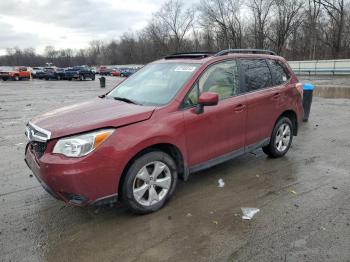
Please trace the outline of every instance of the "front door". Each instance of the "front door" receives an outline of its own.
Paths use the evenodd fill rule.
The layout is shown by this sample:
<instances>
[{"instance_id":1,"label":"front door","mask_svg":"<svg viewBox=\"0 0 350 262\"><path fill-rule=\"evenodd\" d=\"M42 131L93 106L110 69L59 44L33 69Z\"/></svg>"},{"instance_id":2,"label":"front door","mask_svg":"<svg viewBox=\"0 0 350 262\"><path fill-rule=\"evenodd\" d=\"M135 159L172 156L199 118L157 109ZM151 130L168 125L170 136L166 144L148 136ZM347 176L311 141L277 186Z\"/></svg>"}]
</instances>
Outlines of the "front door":
<instances>
[{"instance_id":1,"label":"front door","mask_svg":"<svg viewBox=\"0 0 350 262\"><path fill-rule=\"evenodd\" d=\"M185 99L184 121L185 123L186 141L188 156L188 165L193 166L223 155L236 150L244 149L246 117L246 101L245 95L238 96L240 87L236 61L226 61L209 66L200 77ZM204 113L198 114L195 109L199 95L204 92L217 92L220 100L217 106L210 106L204 107Z\"/></svg>"}]
</instances>

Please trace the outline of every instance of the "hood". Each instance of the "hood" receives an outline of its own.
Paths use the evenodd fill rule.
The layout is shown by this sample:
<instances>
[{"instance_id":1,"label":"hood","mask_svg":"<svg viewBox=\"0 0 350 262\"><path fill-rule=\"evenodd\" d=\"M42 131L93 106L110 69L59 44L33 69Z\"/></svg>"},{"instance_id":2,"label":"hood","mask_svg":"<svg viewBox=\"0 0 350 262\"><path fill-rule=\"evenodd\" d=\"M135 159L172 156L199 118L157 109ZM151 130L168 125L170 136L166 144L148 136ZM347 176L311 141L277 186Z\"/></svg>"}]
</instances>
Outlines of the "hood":
<instances>
[{"instance_id":1,"label":"hood","mask_svg":"<svg viewBox=\"0 0 350 262\"><path fill-rule=\"evenodd\" d=\"M118 127L149 119L154 111L155 107L149 106L141 106L127 103L111 99L99 98L73 105L60 108L49 112L34 118L30 122L39 127L51 132L51 138L55 138L79 133L106 127Z\"/></svg>"}]
</instances>

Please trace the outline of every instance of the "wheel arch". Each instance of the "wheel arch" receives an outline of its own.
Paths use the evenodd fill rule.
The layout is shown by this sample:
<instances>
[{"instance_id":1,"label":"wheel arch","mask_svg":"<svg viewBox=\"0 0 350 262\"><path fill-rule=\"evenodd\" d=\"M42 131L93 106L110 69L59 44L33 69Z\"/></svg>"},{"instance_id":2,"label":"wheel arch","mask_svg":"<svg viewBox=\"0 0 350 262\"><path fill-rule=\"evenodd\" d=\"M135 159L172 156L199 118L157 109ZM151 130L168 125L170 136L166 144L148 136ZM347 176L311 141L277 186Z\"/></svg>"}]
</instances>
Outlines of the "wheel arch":
<instances>
[{"instance_id":1,"label":"wheel arch","mask_svg":"<svg viewBox=\"0 0 350 262\"><path fill-rule=\"evenodd\" d=\"M160 151L166 153L172 157L175 162L176 165L178 170L178 173L181 177L186 171L184 157L181 151L176 145L169 143L159 143L148 146L141 150L132 157L125 166L125 167L120 178L118 188L118 195L121 196L121 192L125 177L127 172L130 167L134 162L136 159L149 152L156 151Z\"/></svg>"}]
</instances>

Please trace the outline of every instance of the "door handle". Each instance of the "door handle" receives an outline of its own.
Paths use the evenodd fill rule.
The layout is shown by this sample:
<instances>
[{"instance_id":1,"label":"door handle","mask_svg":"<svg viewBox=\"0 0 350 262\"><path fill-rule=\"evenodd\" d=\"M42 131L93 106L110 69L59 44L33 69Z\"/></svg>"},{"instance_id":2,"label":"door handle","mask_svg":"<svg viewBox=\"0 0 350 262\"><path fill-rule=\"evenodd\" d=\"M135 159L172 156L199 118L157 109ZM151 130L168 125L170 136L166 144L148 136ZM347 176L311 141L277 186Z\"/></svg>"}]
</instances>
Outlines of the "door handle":
<instances>
[{"instance_id":1,"label":"door handle","mask_svg":"<svg viewBox=\"0 0 350 262\"><path fill-rule=\"evenodd\" d=\"M242 104L240 104L238 105L234 108L235 113L236 112L242 112L246 107L246 105Z\"/></svg>"},{"instance_id":2,"label":"door handle","mask_svg":"<svg viewBox=\"0 0 350 262\"><path fill-rule=\"evenodd\" d=\"M281 96L281 94L280 93L276 93L272 95L272 100L278 100Z\"/></svg>"}]
</instances>

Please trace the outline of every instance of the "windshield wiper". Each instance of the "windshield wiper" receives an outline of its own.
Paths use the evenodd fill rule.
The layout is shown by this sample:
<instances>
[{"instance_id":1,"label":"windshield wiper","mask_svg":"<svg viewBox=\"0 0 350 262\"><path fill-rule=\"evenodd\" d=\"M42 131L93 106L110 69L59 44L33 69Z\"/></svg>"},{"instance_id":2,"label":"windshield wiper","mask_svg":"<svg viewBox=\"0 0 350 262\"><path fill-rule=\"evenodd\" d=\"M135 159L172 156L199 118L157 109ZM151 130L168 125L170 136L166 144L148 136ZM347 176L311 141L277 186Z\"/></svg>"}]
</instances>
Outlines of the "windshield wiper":
<instances>
[{"instance_id":1,"label":"windshield wiper","mask_svg":"<svg viewBox=\"0 0 350 262\"><path fill-rule=\"evenodd\" d=\"M123 97L113 97L113 99L121 101L128 103L134 104L137 105L141 105L141 104L134 101L130 99Z\"/></svg>"}]
</instances>

